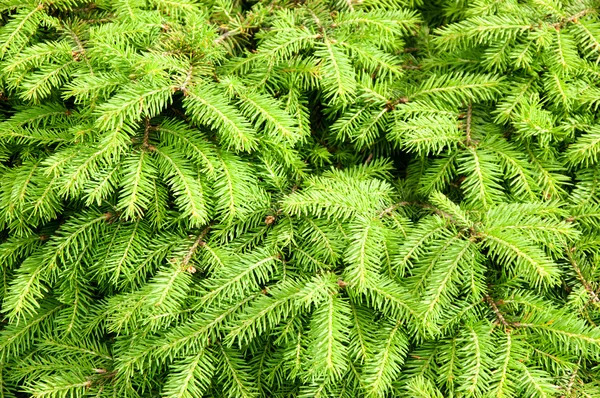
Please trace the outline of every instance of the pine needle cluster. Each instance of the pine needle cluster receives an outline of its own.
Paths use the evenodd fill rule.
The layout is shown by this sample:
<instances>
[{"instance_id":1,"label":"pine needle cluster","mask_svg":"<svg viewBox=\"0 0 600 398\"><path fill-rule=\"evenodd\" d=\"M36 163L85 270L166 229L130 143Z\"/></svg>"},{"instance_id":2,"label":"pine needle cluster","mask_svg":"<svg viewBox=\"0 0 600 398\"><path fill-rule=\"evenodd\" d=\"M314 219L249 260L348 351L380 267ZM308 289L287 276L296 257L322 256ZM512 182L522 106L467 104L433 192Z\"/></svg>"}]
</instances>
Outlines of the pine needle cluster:
<instances>
[{"instance_id":1,"label":"pine needle cluster","mask_svg":"<svg viewBox=\"0 0 600 398\"><path fill-rule=\"evenodd\" d=\"M600 397L600 88L600 6L595 0L255 0L2 0L0 10L0 397L74 398L323 397L483 397Z\"/></svg>"}]
</instances>

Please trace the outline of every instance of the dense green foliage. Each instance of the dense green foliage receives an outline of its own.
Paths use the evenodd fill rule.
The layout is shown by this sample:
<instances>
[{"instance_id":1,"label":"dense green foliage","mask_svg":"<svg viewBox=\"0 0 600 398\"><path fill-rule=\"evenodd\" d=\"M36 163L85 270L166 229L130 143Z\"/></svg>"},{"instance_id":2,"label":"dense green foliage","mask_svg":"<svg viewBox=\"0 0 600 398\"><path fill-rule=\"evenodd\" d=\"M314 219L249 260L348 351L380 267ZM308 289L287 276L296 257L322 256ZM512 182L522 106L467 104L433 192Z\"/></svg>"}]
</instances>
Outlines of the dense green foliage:
<instances>
[{"instance_id":1,"label":"dense green foliage","mask_svg":"<svg viewBox=\"0 0 600 398\"><path fill-rule=\"evenodd\" d=\"M233 0L1 0L0 47L0 397L183 397L600 397L600 125L600 6L593 0L262 0L249 2Z\"/></svg>"}]
</instances>

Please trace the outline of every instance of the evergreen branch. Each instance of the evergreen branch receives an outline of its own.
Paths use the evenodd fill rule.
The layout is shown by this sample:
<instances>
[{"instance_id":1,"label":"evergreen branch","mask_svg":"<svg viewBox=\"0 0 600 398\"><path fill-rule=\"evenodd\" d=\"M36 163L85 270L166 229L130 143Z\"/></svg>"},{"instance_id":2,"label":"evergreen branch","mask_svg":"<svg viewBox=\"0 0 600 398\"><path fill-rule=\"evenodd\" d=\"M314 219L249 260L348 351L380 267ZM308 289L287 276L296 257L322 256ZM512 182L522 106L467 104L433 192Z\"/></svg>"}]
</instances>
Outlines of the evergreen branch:
<instances>
[{"instance_id":1,"label":"evergreen branch","mask_svg":"<svg viewBox=\"0 0 600 398\"><path fill-rule=\"evenodd\" d=\"M208 350L203 350L195 355L187 357L175 364L171 366L172 372L165 384L165 389L162 396L166 398L191 398L201 396L209 389L212 376L215 370L213 365L214 359Z\"/></svg>"},{"instance_id":2,"label":"evergreen branch","mask_svg":"<svg viewBox=\"0 0 600 398\"><path fill-rule=\"evenodd\" d=\"M484 237L486 244L495 256L501 261L512 260L520 273L536 286L541 286L542 284L553 285L557 283L559 272L555 264L550 260L538 249L526 243L524 239L518 236L517 237L502 233L494 232L485 232Z\"/></svg>"},{"instance_id":3,"label":"evergreen branch","mask_svg":"<svg viewBox=\"0 0 600 398\"><path fill-rule=\"evenodd\" d=\"M133 124L140 121L145 117L151 118L157 115L170 104L174 86L167 81L160 79L156 81L143 80L129 84L110 99L96 108L96 113L99 115L95 125L102 130L113 130L122 128L126 124Z\"/></svg>"},{"instance_id":4,"label":"evergreen branch","mask_svg":"<svg viewBox=\"0 0 600 398\"><path fill-rule=\"evenodd\" d=\"M0 32L0 37L3 43L0 47L0 59L5 57L8 51L12 49L14 51L14 46L20 47L35 30L43 17L37 14L42 14L45 7L41 2L40 4L30 10L24 10L18 13L18 16L12 20L10 24L5 25L3 29Z\"/></svg>"},{"instance_id":5,"label":"evergreen branch","mask_svg":"<svg viewBox=\"0 0 600 398\"><path fill-rule=\"evenodd\" d=\"M202 185L198 180L189 164L170 148L165 147L163 148L156 148L155 151L160 157L159 164L159 172L165 176L170 187L176 198L175 202L184 215L190 218L190 226L200 226L205 224L208 220L208 213Z\"/></svg>"},{"instance_id":6,"label":"evergreen branch","mask_svg":"<svg viewBox=\"0 0 600 398\"><path fill-rule=\"evenodd\" d=\"M8 327L4 328L0 334L0 354L3 362L12 357L16 356L30 348L33 342L32 337L37 329L43 324L54 317L57 312L63 308L63 305L57 305L51 306L47 305L43 308L27 322L20 323L22 325L14 324Z\"/></svg>"},{"instance_id":7,"label":"evergreen branch","mask_svg":"<svg viewBox=\"0 0 600 398\"><path fill-rule=\"evenodd\" d=\"M600 351L598 261L600 246L600 184L597 109L600 105L600 14L593 0L452 1L386 0L307 2L156 0L125 0L89 3L78 0L4 0L0 5L0 313L0 397L229 397L515 397L596 396Z\"/></svg>"},{"instance_id":8,"label":"evergreen branch","mask_svg":"<svg viewBox=\"0 0 600 398\"><path fill-rule=\"evenodd\" d=\"M190 90L184 100L184 105L191 115L193 122L200 124L205 124L218 131L223 143L227 149L233 149L237 151L250 151L255 149L257 144L255 132L243 116L233 106L229 105L225 96L214 87L209 85L205 85Z\"/></svg>"},{"instance_id":9,"label":"evergreen branch","mask_svg":"<svg viewBox=\"0 0 600 398\"><path fill-rule=\"evenodd\" d=\"M315 53L319 57L323 60L323 79L322 84L325 91L326 98L334 102L347 103L352 97L356 87L355 75L354 71L346 54L337 46L336 42L326 37L323 42L319 44Z\"/></svg>"},{"instance_id":10,"label":"evergreen branch","mask_svg":"<svg viewBox=\"0 0 600 398\"><path fill-rule=\"evenodd\" d=\"M574 248L568 248L566 252L569 262L576 273L578 279L581 283L590 296L592 301L595 303L599 303L600 299L590 284L585 278L573 255Z\"/></svg>"},{"instance_id":11,"label":"evergreen branch","mask_svg":"<svg viewBox=\"0 0 600 398\"><path fill-rule=\"evenodd\" d=\"M399 369L403 362L407 351L407 342L406 337L400 328L399 320L395 325L391 323L385 326L382 332L385 337L383 341L383 349L369 361L364 365L363 375L363 379L367 396L372 397L383 397L398 373Z\"/></svg>"}]
</instances>

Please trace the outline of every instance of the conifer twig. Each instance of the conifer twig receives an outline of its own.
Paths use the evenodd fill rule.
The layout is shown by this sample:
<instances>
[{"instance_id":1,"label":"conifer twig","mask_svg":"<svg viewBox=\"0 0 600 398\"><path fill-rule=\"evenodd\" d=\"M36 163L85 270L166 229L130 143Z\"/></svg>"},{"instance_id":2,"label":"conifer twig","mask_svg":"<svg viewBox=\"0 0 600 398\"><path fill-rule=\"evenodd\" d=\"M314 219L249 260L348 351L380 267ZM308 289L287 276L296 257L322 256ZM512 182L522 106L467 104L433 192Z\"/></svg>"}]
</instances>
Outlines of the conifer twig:
<instances>
[{"instance_id":1,"label":"conifer twig","mask_svg":"<svg viewBox=\"0 0 600 398\"><path fill-rule=\"evenodd\" d=\"M216 45L217 45L221 43L227 39L229 37L235 35L239 33L239 28L237 28L235 29L226 31L218 37L212 42Z\"/></svg>"},{"instance_id":2,"label":"conifer twig","mask_svg":"<svg viewBox=\"0 0 600 398\"><path fill-rule=\"evenodd\" d=\"M450 221L454 222L454 219L451 214L449 214L441 210L436 207L426 203L405 201L400 202L396 203L381 211L378 215L380 218L386 215L390 214L399 207L408 206L412 206L410 205L421 207L421 208L433 210L434 212L440 216L450 220Z\"/></svg>"},{"instance_id":3,"label":"conifer twig","mask_svg":"<svg viewBox=\"0 0 600 398\"><path fill-rule=\"evenodd\" d=\"M211 227L212 226L208 226L199 234L193 244L188 251L182 261L182 268L186 268L191 260L191 259L195 253L198 247L202 247L206 244L203 240L209 231Z\"/></svg>"},{"instance_id":4,"label":"conifer twig","mask_svg":"<svg viewBox=\"0 0 600 398\"><path fill-rule=\"evenodd\" d=\"M93 68L88 57L84 46L83 43L76 33L65 24L63 24L63 28L65 28L69 33L75 42L78 48L77 54L74 54L77 58L80 54L84 59L89 69L91 77L95 75L94 74Z\"/></svg>"},{"instance_id":5,"label":"conifer twig","mask_svg":"<svg viewBox=\"0 0 600 398\"><path fill-rule=\"evenodd\" d=\"M492 309L496 316L496 317L505 328L510 329L510 324L508 323L495 302L490 296L486 294L484 298L485 298L485 300L489 305Z\"/></svg>"},{"instance_id":6,"label":"conifer twig","mask_svg":"<svg viewBox=\"0 0 600 398\"><path fill-rule=\"evenodd\" d=\"M152 129L152 127L150 123L150 120L147 116L144 120L145 125L143 138L142 147L144 149L149 151L153 151L157 148L150 144L150 140L149 136Z\"/></svg>"},{"instance_id":7,"label":"conifer twig","mask_svg":"<svg viewBox=\"0 0 600 398\"><path fill-rule=\"evenodd\" d=\"M573 22L578 23L579 18L591 13L596 12L596 10L592 8L588 8L568 17L563 18L562 20L556 23L552 24L553 27L557 29L561 28L567 23Z\"/></svg>"},{"instance_id":8,"label":"conifer twig","mask_svg":"<svg viewBox=\"0 0 600 398\"><path fill-rule=\"evenodd\" d=\"M191 80L193 71L193 65L190 65L190 67L188 71L185 79L181 86L180 85L179 90L184 94L182 95L186 95L188 94L188 90L187 87Z\"/></svg>"},{"instance_id":9,"label":"conifer twig","mask_svg":"<svg viewBox=\"0 0 600 398\"><path fill-rule=\"evenodd\" d=\"M591 301L595 303L600 303L600 299L590 284L585 278L582 273L582 272L577 263L573 257L572 253L575 249L574 247L567 250L567 257L572 267L576 273L578 279L584 287L591 297Z\"/></svg>"},{"instance_id":10,"label":"conifer twig","mask_svg":"<svg viewBox=\"0 0 600 398\"><path fill-rule=\"evenodd\" d=\"M577 365L572 374L566 387L565 388L565 394L561 395L561 397L559 398L568 398L570 395L578 373L581 362L581 356L578 360Z\"/></svg>"},{"instance_id":11,"label":"conifer twig","mask_svg":"<svg viewBox=\"0 0 600 398\"><path fill-rule=\"evenodd\" d=\"M468 105L466 119L466 144L467 146L471 146L472 142L471 133L472 111L472 105L470 102Z\"/></svg>"}]
</instances>

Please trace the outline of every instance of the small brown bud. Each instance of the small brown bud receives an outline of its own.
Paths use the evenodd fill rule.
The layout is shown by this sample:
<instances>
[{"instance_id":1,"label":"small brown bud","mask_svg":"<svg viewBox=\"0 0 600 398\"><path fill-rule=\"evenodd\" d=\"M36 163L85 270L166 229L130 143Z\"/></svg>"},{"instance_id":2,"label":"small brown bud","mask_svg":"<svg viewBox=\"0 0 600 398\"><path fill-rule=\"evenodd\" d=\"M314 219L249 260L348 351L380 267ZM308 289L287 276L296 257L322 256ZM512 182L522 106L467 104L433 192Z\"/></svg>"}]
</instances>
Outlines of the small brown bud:
<instances>
[{"instance_id":1,"label":"small brown bud","mask_svg":"<svg viewBox=\"0 0 600 398\"><path fill-rule=\"evenodd\" d=\"M275 222L276 218L274 216L270 215L268 215L265 219L265 224L270 226L271 225Z\"/></svg>"},{"instance_id":2,"label":"small brown bud","mask_svg":"<svg viewBox=\"0 0 600 398\"><path fill-rule=\"evenodd\" d=\"M343 289L348 286L348 283L340 279L340 280L337 281L338 286Z\"/></svg>"},{"instance_id":3,"label":"small brown bud","mask_svg":"<svg viewBox=\"0 0 600 398\"><path fill-rule=\"evenodd\" d=\"M187 268L187 272L191 273L192 274L196 273L197 271L197 270L194 266L190 266Z\"/></svg>"}]
</instances>

